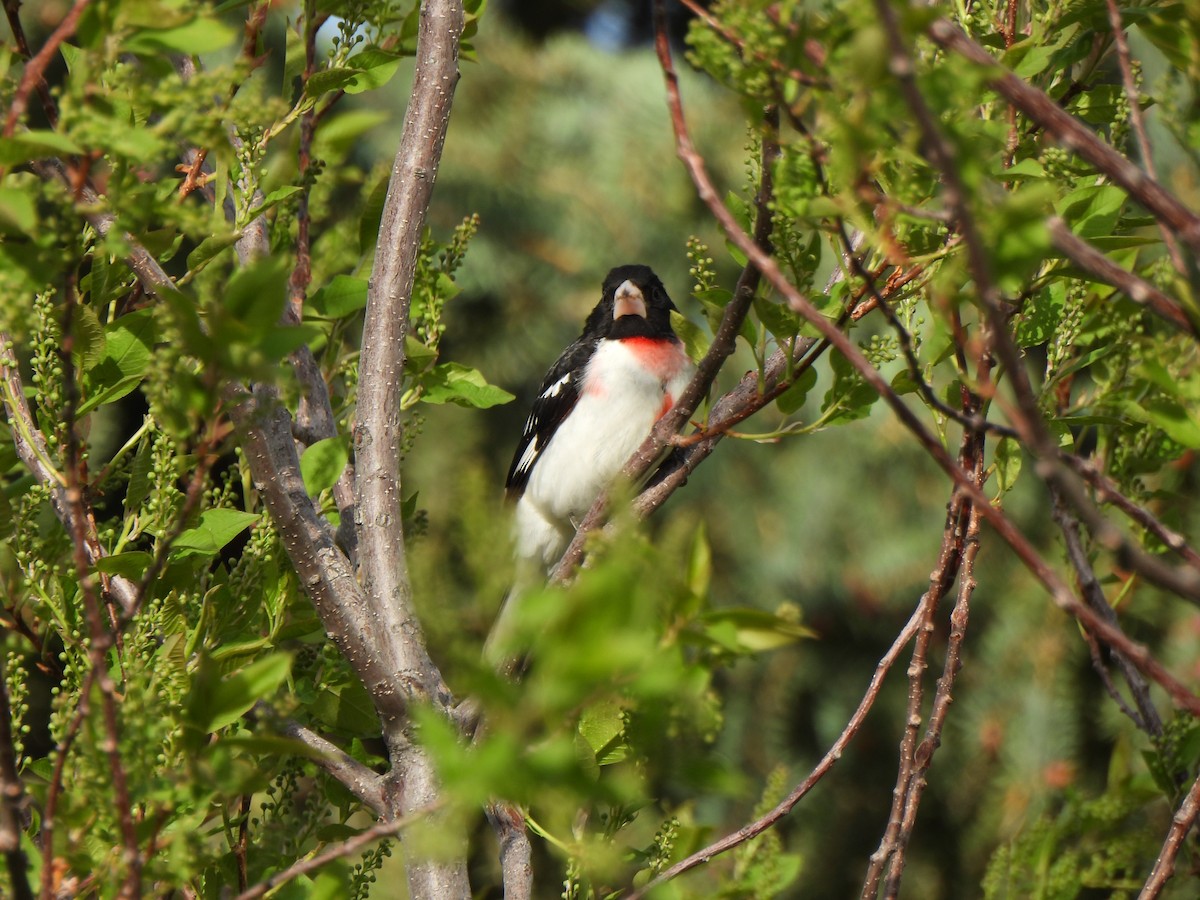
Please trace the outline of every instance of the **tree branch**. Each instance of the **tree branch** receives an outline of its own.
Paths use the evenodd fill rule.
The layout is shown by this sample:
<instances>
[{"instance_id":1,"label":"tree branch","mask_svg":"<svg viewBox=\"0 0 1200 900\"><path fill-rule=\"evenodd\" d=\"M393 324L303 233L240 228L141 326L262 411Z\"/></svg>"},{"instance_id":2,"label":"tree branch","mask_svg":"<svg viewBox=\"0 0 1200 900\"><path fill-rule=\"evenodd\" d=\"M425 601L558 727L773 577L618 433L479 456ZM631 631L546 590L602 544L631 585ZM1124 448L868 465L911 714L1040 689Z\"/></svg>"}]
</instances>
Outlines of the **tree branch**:
<instances>
[{"instance_id":1,"label":"tree branch","mask_svg":"<svg viewBox=\"0 0 1200 900\"><path fill-rule=\"evenodd\" d=\"M1153 870L1138 896L1138 900L1156 900L1160 895L1166 883L1174 873L1176 859L1186 836L1200 816L1200 777L1198 777L1172 819L1172 823Z\"/></svg>"},{"instance_id":2,"label":"tree branch","mask_svg":"<svg viewBox=\"0 0 1200 900\"><path fill-rule=\"evenodd\" d=\"M1073 233L1061 217L1053 215L1047 222L1047 228L1054 246L1082 269L1104 282L1115 287L1135 302L1145 306L1167 322L1195 336L1200 336L1197 326L1188 318L1179 302L1169 297L1152 284L1115 263L1084 240Z\"/></svg>"},{"instance_id":3,"label":"tree branch","mask_svg":"<svg viewBox=\"0 0 1200 900\"><path fill-rule=\"evenodd\" d=\"M925 609L928 599L928 594L922 596L917 608L877 665L864 695L842 732L818 764L778 805L765 815L705 847L666 869L644 886L628 895L626 900L639 900L657 886L676 877L761 834L785 817L796 805L833 767L841 758L846 748L860 729L865 718L877 699L887 674L901 653L920 628L925 617Z\"/></svg>"},{"instance_id":4,"label":"tree branch","mask_svg":"<svg viewBox=\"0 0 1200 900\"><path fill-rule=\"evenodd\" d=\"M451 694L429 656L413 604L402 525L402 488L398 464L402 431L400 407L411 296L420 249L421 235L441 156L457 81L459 42L465 22L462 0L425 0L420 9L414 80L382 213L365 314L354 439L356 474L356 518L361 582L378 662L392 677L371 692L383 724L392 764L387 792L392 814L400 818L438 802L439 790L432 762L409 735L408 703L427 702L447 713L454 707ZM464 854L456 853L439 860L412 858L408 860L409 893L415 900L466 897L470 894Z\"/></svg>"},{"instance_id":5,"label":"tree branch","mask_svg":"<svg viewBox=\"0 0 1200 900\"><path fill-rule=\"evenodd\" d=\"M791 307L813 325L829 343L841 353L879 395L932 458L978 506L991 525L1047 590L1057 606L1095 630L1107 642L1121 649L1150 677L1164 687L1175 703L1200 714L1200 700L1142 646L1134 643L1118 630L1113 628L1077 599L1059 576L1001 510L992 505L989 500L971 481L970 476L955 463L937 438L932 435L851 340L823 316L803 294L787 280L772 257L764 252L745 234L703 173L692 172L698 194L709 207L725 234L760 270L763 276L788 302ZM656 42L667 83L668 95L673 104L679 104L678 87L671 64L669 46L664 38Z\"/></svg>"},{"instance_id":6,"label":"tree branch","mask_svg":"<svg viewBox=\"0 0 1200 900\"><path fill-rule=\"evenodd\" d=\"M1195 251L1200 252L1200 217L1143 170L1105 143L1088 127L1063 109L1051 98L1034 86L1022 80L998 63L987 50L973 40L956 25L945 19L938 19L929 26L928 34L935 43L995 72L989 79L990 86L1010 103L1043 128L1066 148L1082 157L1110 178L1182 238Z\"/></svg>"}]
</instances>

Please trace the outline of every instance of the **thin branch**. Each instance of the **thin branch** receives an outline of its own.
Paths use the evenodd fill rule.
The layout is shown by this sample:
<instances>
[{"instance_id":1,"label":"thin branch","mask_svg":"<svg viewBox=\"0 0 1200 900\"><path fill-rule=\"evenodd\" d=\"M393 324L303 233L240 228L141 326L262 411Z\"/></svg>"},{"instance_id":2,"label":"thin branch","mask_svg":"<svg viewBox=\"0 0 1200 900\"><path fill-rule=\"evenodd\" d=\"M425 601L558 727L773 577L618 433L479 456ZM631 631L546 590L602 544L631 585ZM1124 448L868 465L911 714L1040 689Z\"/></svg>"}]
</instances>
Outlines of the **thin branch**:
<instances>
[{"instance_id":1,"label":"thin branch","mask_svg":"<svg viewBox=\"0 0 1200 900\"><path fill-rule=\"evenodd\" d=\"M842 354L880 396L931 457L980 508L990 524L1050 593L1054 603L1070 615L1080 618L1106 641L1120 648L1150 677L1164 687L1176 704L1193 712L1200 712L1200 699L1166 669L1145 647L1134 643L1118 630L1112 628L1076 598L1065 583L1005 514L973 485L969 475L951 459L938 439L928 431L878 371L874 369L858 347L832 323L785 277L772 257L764 252L745 234L724 204L704 171L688 167L698 194L710 209L730 241L752 261L776 290ZM682 121L682 110L677 81L671 61L669 45L664 32L655 40L667 85L668 98L678 135L678 123Z\"/></svg>"},{"instance_id":2,"label":"thin branch","mask_svg":"<svg viewBox=\"0 0 1200 900\"><path fill-rule=\"evenodd\" d=\"M937 19L930 25L927 32L932 40L942 48L953 51L995 73L988 78L991 87L1068 149L1082 157L1114 181L1196 251L1200 251L1200 217L1143 170L1105 143L1091 130L1038 88L1024 81L998 63L987 50L973 40L955 24L945 19Z\"/></svg>"},{"instance_id":3,"label":"thin branch","mask_svg":"<svg viewBox=\"0 0 1200 900\"><path fill-rule=\"evenodd\" d=\"M393 836L437 811L437 807L423 807L403 817L380 823L322 853L299 861L236 896L233 900L255 900L270 891L303 875L309 874L334 861L353 855L374 842Z\"/></svg>"},{"instance_id":4,"label":"thin branch","mask_svg":"<svg viewBox=\"0 0 1200 900\"><path fill-rule=\"evenodd\" d=\"M71 534L75 526L73 509L68 502L64 475L56 467L44 435L39 428L26 399L13 337L8 332L0 331L0 400L10 423L17 456L39 483L49 489L51 505L59 520ZM137 604L138 587L125 576L114 574L107 577L106 590L126 612ZM98 560L109 554L100 542L91 517L86 517L83 525L85 532L84 545L88 564L94 566Z\"/></svg>"},{"instance_id":5,"label":"thin branch","mask_svg":"<svg viewBox=\"0 0 1200 900\"><path fill-rule=\"evenodd\" d=\"M968 513L962 558L958 597L950 618L951 627L942 675L939 679L925 736L914 755L914 765L902 823L884 890L885 896L891 900L898 896L900 880L906 853L914 830L916 813L927 782L926 775L931 765L933 756L941 743L941 737L953 696L953 690L961 664L961 654L968 622L970 601L976 586L974 567L979 548L980 513L976 507L971 507ZM980 449L978 475L982 479L982 449Z\"/></svg>"},{"instance_id":6,"label":"thin branch","mask_svg":"<svg viewBox=\"0 0 1200 900\"><path fill-rule=\"evenodd\" d=\"M383 778L325 738L293 720L284 720L278 729L286 736L305 744L312 752L312 760L353 793L369 808L380 817L387 814L387 805L383 790ZM266 705L260 705L261 711Z\"/></svg>"},{"instance_id":7,"label":"thin branch","mask_svg":"<svg viewBox=\"0 0 1200 900\"><path fill-rule=\"evenodd\" d=\"M1169 528L1149 511L1121 492L1115 483L1098 468L1094 459L1082 458L1073 454L1064 454L1061 458L1095 491L1100 502L1114 505L1139 526L1147 531L1169 548L1180 555L1193 568L1200 570L1200 554L1189 544L1183 536Z\"/></svg>"},{"instance_id":8,"label":"thin branch","mask_svg":"<svg viewBox=\"0 0 1200 900\"><path fill-rule=\"evenodd\" d=\"M1047 220L1047 229L1055 247L1077 265L1100 280L1115 287L1132 300L1146 307L1168 323L1195 336L1200 336L1200 331L1185 313L1179 301L1169 297L1151 283L1118 265L1073 232L1061 217L1053 216Z\"/></svg>"},{"instance_id":9,"label":"thin branch","mask_svg":"<svg viewBox=\"0 0 1200 900\"><path fill-rule=\"evenodd\" d=\"M15 132L16 125L25 112L29 95L36 88L44 89L44 73L61 44L74 33L82 14L91 0L77 0L36 54L28 59L19 84L13 96L6 117L2 134L4 138L11 138ZM10 24L15 14L15 9L10 15ZM53 111L52 103L48 110ZM5 2L6 10L10 4Z\"/></svg>"},{"instance_id":10,"label":"thin branch","mask_svg":"<svg viewBox=\"0 0 1200 900\"><path fill-rule=\"evenodd\" d=\"M897 889L932 753L929 748L939 742L956 669L945 668L935 697L934 714L940 712L941 718L931 717L921 746L916 745L924 698L923 677L927 667L925 654L934 629L933 617L942 596L949 592L961 570L965 569L955 610L962 626L958 641L948 652L947 665L958 660L957 650L965 633L966 609L970 594L962 589L969 582L973 586L971 571L978 545L979 514L977 507L956 487L950 499L938 562L931 577L927 618L914 646L913 659L909 669L909 699L899 757L900 762L889 821L879 846L870 858L861 896L865 899L877 897L885 866L890 861L885 889L889 895ZM982 489L984 478L984 431L978 428L964 430L960 442L959 459L963 468L971 472L973 485ZM962 388L962 415L969 419L980 418L984 403L978 395ZM985 378L989 376L990 360L986 357L980 361L979 376Z\"/></svg>"},{"instance_id":11,"label":"thin branch","mask_svg":"<svg viewBox=\"0 0 1200 900\"><path fill-rule=\"evenodd\" d=\"M19 56L27 62L32 59L32 53L19 16L21 0L2 0L7 20L16 45ZM48 86L44 78L38 78L36 88L49 124L53 127L57 124L57 110Z\"/></svg>"},{"instance_id":12,"label":"thin branch","mask_svg":"<svg viewBox=\"0 0 1200 900\"><path fill-rule=\"evenodd\" d=\"M1153 871L1138 896L1138 900L1156 900L1173 874L1177 858L1186 836L1200 816L1200 777L1198 777L1172 819L1172 823L1161 849Z\"/></svg>"},{"instance_id":13,"label":"thin branch","mask_svg":"<svg viewBox=\"0 0 1200 900\"><path fill-rule=\"evenodd\" d=\"M1053 516L1063 534L1069 560L1076 573L1077 580L1083 596L1090 607L1116 627L1120 627L1115 612L1106 597L1089 560L1080 535L1078 521L1069 513L1061 493L1051 487L1051 493ZM1113 649L1113 657L1128 686L1137 709L1137 715L1132 717L1138 727L1154 738L1163 734L1162 721L1151 700L1149 686L1141 675L1119 651Z\"/></svg>"},{"instance_id":14,"label":"thin branch","mask_svg":"<svg viewBox=\"0 0 1200 900\"><path fill-rule=\"evenodd\" d=\"M877 699L886 676L904 649L921 627L925 616L926 595L924 595L914 612L877 665L862 699L839 736L813 770L775 807L764 816L721 838L666 869L644 886L628 895L625 900L639 900L654 888L763 833L789 814L796 805L840 760L846 748L856 735Z\"/></svg>"},{"instance_id":15,"label":"thin branch","mask_svg":"<svg viewBox=\"0 0 1200 900\"><path fill-rule=\"evenodd\" d=\"M1118 62L1130 111L1130 116L1143 165L1148 175L1154 179L1158 178L1136 81L1129 47L1122 20L1120 8L1115 0L1106 0L1108 16L1117 50ZM1187 267L1180 248L1174 236L1160 221L1158 225L1173 265L1177 272L1186 278L1188 274Z\"/></svg>"},{"instance_id":16,"label":"thin branch","mask_svg":"<svg viewBox=\"0 0 1200 900\"><path fill-rule=\"evenodd\" d=\"M76 414L79 396L72 353L73 337L70 330L74 305L74 292L69 290L64 310L63 341L59 351L65 389L65 496L70 515L70 532L75 570L79 583L89 635L88 656L100 694L105 733L102 745L108 759L117 817L124 846L124 863L128 870L119 897L138 898L141 894L141 873L143 862L134 825L126 774L120 751L120 728L117 712L116 687L109 672L108 651L113 647L113 633L106 627L101 611L103 605L96 589L99 579L89 560L87 523L91 518L84 496L82 449L76 430Z\"/></svg>"}]
</instances>

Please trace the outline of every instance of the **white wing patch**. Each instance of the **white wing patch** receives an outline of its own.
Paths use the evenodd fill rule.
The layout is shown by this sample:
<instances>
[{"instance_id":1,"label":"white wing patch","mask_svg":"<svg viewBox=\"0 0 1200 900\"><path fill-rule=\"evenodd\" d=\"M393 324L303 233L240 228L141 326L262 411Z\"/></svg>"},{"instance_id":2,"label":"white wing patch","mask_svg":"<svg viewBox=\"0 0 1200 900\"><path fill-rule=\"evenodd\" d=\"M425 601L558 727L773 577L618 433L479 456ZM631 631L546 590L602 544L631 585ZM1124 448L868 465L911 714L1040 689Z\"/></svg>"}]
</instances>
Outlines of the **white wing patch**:
<instances>
[{"instance_id":1,"label":"white wing patch","mask_svg":"<svg viewBox=\"0 0 1200 900\"><path fill-rule=\"evenodd\" d=\"M547 399L555 397L559 395L564 387L571 381L573 373L568 372L540 393L540 398Z\"/></svg>"},{"instance_id":2,"label":"white wing patch","mask_svg":"<svg viewBox=\"0 0 1200 900\"><path fill-rule=\"evenodd\" d=\"M515 471L520 472L525 472L529 470L538 456L540 451L540 440L536 438L529 442L518 462Z\"/></svg>"}]
</instances>

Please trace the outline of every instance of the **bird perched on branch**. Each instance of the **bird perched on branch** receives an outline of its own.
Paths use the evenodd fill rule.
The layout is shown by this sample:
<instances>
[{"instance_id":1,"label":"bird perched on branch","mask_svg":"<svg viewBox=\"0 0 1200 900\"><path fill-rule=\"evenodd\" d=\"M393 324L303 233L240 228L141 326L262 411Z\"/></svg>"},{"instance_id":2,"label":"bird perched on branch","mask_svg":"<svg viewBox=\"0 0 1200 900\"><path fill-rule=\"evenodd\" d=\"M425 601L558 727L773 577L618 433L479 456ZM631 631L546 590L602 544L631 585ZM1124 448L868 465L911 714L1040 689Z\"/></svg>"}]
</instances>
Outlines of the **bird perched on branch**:
<instances>
[{"instance_id":1,"label":"bird perched on branch","mask_svg":"<svg viewBox=\"0 0 1200 900\"><path fill-rule=\"evenodd\" d=\"M516 550L523 565L532 562L547 570L554 566L598 494L610 485L656 423L676 403L695 370L672 326L669 313L676 308L658 277L645 265L626 265L612 269L604 280L601 299L588 317L580 336L565 350L547 374L532 407L507 476L506 493L516 501Z\"/></svg>"}]
</instances>

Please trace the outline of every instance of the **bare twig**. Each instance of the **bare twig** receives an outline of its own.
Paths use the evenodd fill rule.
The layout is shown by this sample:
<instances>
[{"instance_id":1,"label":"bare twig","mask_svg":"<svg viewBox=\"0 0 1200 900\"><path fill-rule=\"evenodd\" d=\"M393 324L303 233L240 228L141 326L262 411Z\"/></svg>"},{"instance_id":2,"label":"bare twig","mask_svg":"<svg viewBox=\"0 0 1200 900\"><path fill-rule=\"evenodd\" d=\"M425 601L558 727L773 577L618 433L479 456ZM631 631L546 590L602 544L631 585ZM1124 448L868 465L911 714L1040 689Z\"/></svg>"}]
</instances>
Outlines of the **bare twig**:
<instances>
[{"instance_id":1,"label":"bare twig","mask_svg":"<svg viewBox=\"0 0 1200 900\"><path fill-rule=\"evenodd\" d=\"M1175 703L1189 710L1200 712L1200 700L1141 645L1136 644L1118 630L1112 628L1076 598L1055 571L1000 509L994 507L960 467L865 357L860 349L832 323L783 275L777 263L743 232L703 170L689 167L698 194L710 209L727 236L760 270L773 287L842 354L880 396L931 457L980 508L994 529L1046 588L1057 606L1095 630L1104 640L1120 648L1150 677L1164 687ZM683 119L681 101L666 36L662 34L656 41L667 84L668 98L677 132Z\"/></svg>"},{"instance_id":2,"label":"bare twig","mask_svg":"<svg viewBox=\"0 0 1200 900\"><path fill-rule=\"evenodd\" d=\"M814 769L775 807L765 815L705 847L666 869L644 886L628 895L626 900L638 900L658 885L670 880L763 833L785 817L808 792L833 768L857 733L877 698L887 674L901 653L920 628L925 616L926 594L910 618L877 665L862 699L839 736Z\"/></svg>"},{"instance_id":3,"label":"bare twig","mask_svg":"<svg viewBox=\"0 0 1200 900\"><path fill-rule=\"evenodd\" d=\"M1082 595L1090 607L1115 627L1119 627L1116 614L1106 597L1089 560L1080 535L1078 522L1067 509L1061 493L1051 487L1053 515L1064 536L1068 559L1075 571ZM1163 731L1161 719L1150 698L1149 686L1140 673L1118 650L1113 650L1114 660L1128 686L1138 714L1132 717L1136 725L1153 737L1161 736Z\"/></svg>"},{"instance_id":4,"label":"bare twig","mask_svg":"<svg viewBox=\"0 0 1200 900\"><path fill-rule=\"evenodd\" d=\"M254 900L265 895L270 891L301 876L315 871L333 861L353 855L374 842L393 836L437 811L437 807L426 807L414 811L404 817L382 822L316 856L300 860L287 868L237 895L234 900Z\"/></svg>"},{"instance_id":5,"label":"bare twig","mask_svg":"<svg viewBox=\"0 0 1200 900\"><path fill-rule=\"evenodd\" d=\"M1158 178L1136 81L1129 47L1123 24L1120 8L1115 0L1106 0L1108 16L1117 50L1118 62L1130 111L1130 116L1143 165L1148 175L1153 179ZM1174 267L1180 275L1187 277L1187 268L1179 246L1174 236L1160 221L1158 225Z\"/></svg>"},{"instance_id":6,"label":"bare twig","mask_svg":"<svg viewBox=\"0 0 1200 900\"><path fill-rule=\"evenodd\" d=\"M877 897L884 868L890 862L884 893L891 895L897 890L933 750L938 745L957 669L958 651L965 633L966 612L974 585L971 569L978 547L979 510L957 487L950 498L939 559L931 577L927 617L915 643L909 671L909 700L899 754L900 762L889 821L879 846L870 858L861 896L865 899ZM942 596L949 592L961 569L963 574L954 614L960 627L956 642L951 643L923 743L917 745L924 696L923 683L926 650L934 629L933 617ZM971 472L973 486L982 489L984 477L984 431L978 428L964 430L960 443L959 460L963 468ZM962 415L970 420L980 418L984 405L982 398L964 388L962 392ZM990 362L986 356L980 363L980 378L988 377Z\"/></svg>"},{"instance_id":7,"label":"bare twig","mask_svg":"<svg viewBox=\"0 0 1200 900\"><path fill-rule=\"evenodd\" d=\"M1024 81L999 64L986 49L974 41L955 24L945 19L937 19L928 27L928 34L935 43L995 72L989 79L992 88L1032 120L1040 125L1066 148L1081 156L1125 190L1195 250L1200 251L1200 216L1179 201L1177 197L1136 165L1105 143L1086 126L1038 88Z\"/></svg>"},{"instance_id":8,"label":"bare twig","mask_svg":"<svg viewBox=\"0 0 1200 900\"><path fill-rule=\"evenodd\" d=\"M18 122L25 112L30 92L36 88L44 89L44 72L61 44L74 33L82 14L91 0L77 0L47 39L45 44L27 62L20 82L12 98L6 117L2 134L6 139L13 136ZM9 14L10 24L16 15L15 9ZM53 117L53 103L46 108ZM4 5L9 9L9 2Z\"/></svg>"},{"instance_id":9,"label":"bare twig","mask_svg":"<svg viewBox=\"0 0 1200 900\"><path fill-rule=\"evenodd\" d=\"M1187 317L1180 302L1169 297L1152 284L1113 262L1109 258L1073 233L1062 217L1054 216L1047 220L1047 228L1054 246L1078 266L1102 281L1115 287L1135 302L1145 306L1169 323L1196 336L1200 336L1197 326Z\"/></svg>"},{"instance_id":10,"label":"bare twig","mask_svg":"<svg viewBox=\"0 0 1200 900\"><path fill-rule=\"evenodd\" d=\"M1061 459L1088 483L1102 503L1109 503L1117 507L1131 520L1154 536L1167 547L1179 554L1193 568L1200 570L1200 553L1188 544L1183 536L1169 528L1149 511L1125 495L1098 467L1093 459L1085 459L1072 454L1064 454Z\"/></svg>"},{"instance_id":11,"label":"bare twig","mask_svg":"<svg viewBox=\"0 0 1200 900\"><path fill-rule=\"evenodd\" d=\"M132 808L125 770L120 751L120 729L117 712L116 686L109 672L108 651L113 647L113 633L106 627L102 614L102 604L97 589L98 577L89 560L87 523L91 518L85 504L82 470L82 448L75 430L79 396L72 354L73 336L70 331L74 302L74 291L68 291L64 310L63 343L59 350L65 388L65 496L68 509L73 560L80 588L89 635L88 656L100 694L105 733L104 748L108 760L117 818L122 836L126 877L119 896L137 899L141 894L141 872L143 863L132 815Z\"/></svg>"},{"instance_id":12,"label":"bare twig","mask_svg":"<svg viewBox=\"0 0 1200 900\"><path fill-rule=\"evenodd\" d=\"M939 679L925 736L915 752L913 769L901 827L884 889L885 898L897 897L906 853L914 828L917 809L927 783L926 776L934 754L940 745L942 732L953 697L953 689L961 664L961 655L969 614L970 601L975 588L974 567L979 548L980 512L972 506L967 514L958 596L950 618L951 627L942 677ZM978 474L982 478L982 453L980 449Z\"/></svg>"},{"instance_id":13,"label":"bare twig","mask_svg":"<svg viewBox=\"0 0 1200 900\"><path fill-rule=\"evenodd\" d=\"M1154 900L1159 896L1167 882L1174 873L1176 859L1186 836L1200 816L1200 777L1198 777L1175 814L1153 870L1138 896L1138 900Z\"/></svg>"}]
</instances>

